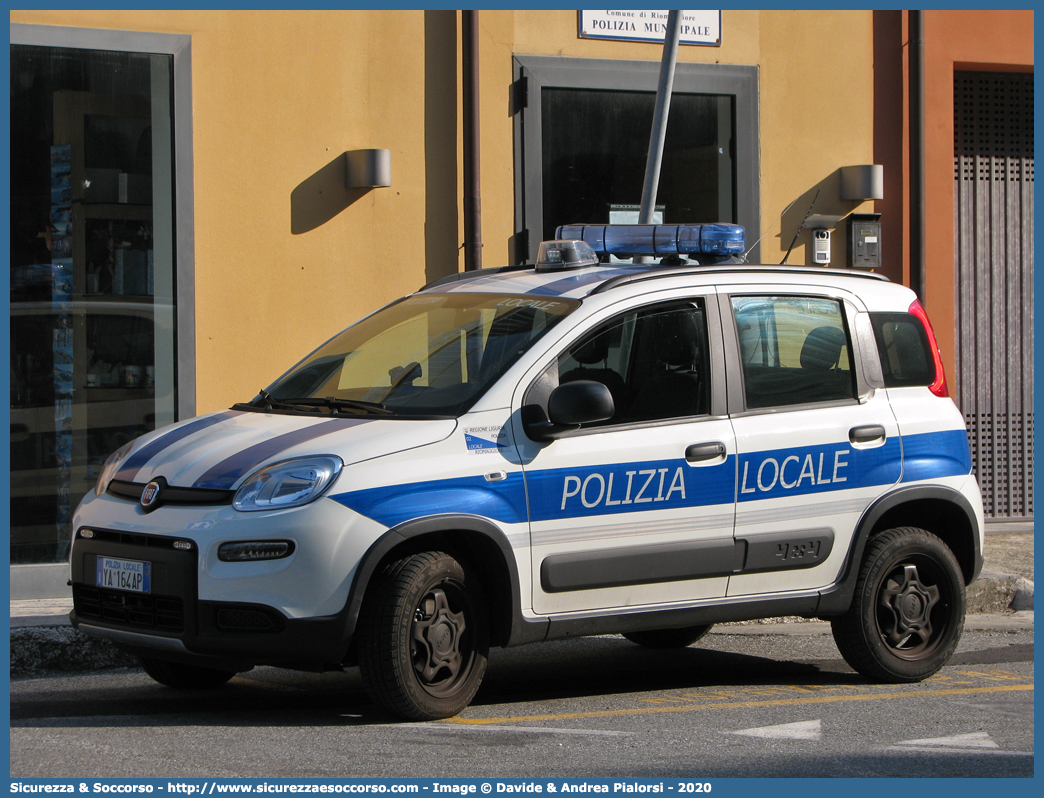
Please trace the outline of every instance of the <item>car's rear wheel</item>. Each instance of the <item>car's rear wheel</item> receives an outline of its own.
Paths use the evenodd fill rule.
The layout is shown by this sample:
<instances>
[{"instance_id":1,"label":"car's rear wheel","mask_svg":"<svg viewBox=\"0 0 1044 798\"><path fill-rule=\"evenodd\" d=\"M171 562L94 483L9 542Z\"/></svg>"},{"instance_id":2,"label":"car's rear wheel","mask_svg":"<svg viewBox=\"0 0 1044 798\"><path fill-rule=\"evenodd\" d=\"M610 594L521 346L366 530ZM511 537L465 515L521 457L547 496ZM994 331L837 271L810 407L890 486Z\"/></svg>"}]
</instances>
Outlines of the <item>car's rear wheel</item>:
<instances>
[{"instance_id":1,"label":"car's rear wheel","mask_svg":"<svg viewBox=\"0 0 1044 798\"><path fill-rule=\"evenodd\" d=\"M846 614L832 621L833 636L841 653L850 666L867 678L879 682L896 683L921 681L939 671L952 655L962 635L965 613L965 587L962 572L951 550L936 536L917 528L896 528L882 533L869 541L856 586L852 605Z\"/></svg>"},{"instance_id":2,"label":"car's rear wheel","mask_svg":"<svg viewBox=\"0 0 1044 798\"><path fill-rule=\"evenodd\" d=\"M237 674L233 671L228 671L180 663L175 663L149 657L140 657L144 671L153 679L166 686L181 689L210 689L222 686Z\"/></svg>"},{"instance_id":3,"label":"car's rear wheel","mask_svg":"<svg viewBox=\"0 0 1044 798\"><path fill-rule=\"evenodd\" d=\"M488 652L488 622L478 580L451 555L434 551L416 554L390 564L379 577L360 617L360 666L365 683L373 699L390 713L412 720L430 720L455 716L471 702L484 676Z\"/></svg>"},{"instance_id":4,"label":"car's rear wheel","mask_svg":"<svg viewBox=\"0 0 1044 798\"><path fill-rule=\"evenodd\" d=\"M713 624L702 625L669 629L660 629L636 631L623 633L624 638L641 646L653 649L665 649L686 647L698 641L709 632Z\"/></svg>"}]
</instances>

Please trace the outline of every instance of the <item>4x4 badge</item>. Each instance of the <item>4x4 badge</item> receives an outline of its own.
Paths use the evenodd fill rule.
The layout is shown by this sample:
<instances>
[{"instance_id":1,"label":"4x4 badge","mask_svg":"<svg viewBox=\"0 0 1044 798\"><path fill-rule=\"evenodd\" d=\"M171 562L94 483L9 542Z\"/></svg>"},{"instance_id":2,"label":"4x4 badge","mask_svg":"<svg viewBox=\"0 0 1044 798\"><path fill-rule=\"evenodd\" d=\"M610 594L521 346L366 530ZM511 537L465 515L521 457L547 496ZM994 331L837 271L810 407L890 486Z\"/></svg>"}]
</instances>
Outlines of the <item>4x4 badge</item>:
<instances>
[{"instance_id":1,"label":"4x4 badge","mask_svg":"<svg viewBox=\"0 0 1044 798\"><path fill-rule=\"evenodd\" d=\"M154 480L148 483L145 487L141 496L140 503L143 508L149 508L155 503L159 496L161 486L159 482Z\"/></svg>"}]
</instances>

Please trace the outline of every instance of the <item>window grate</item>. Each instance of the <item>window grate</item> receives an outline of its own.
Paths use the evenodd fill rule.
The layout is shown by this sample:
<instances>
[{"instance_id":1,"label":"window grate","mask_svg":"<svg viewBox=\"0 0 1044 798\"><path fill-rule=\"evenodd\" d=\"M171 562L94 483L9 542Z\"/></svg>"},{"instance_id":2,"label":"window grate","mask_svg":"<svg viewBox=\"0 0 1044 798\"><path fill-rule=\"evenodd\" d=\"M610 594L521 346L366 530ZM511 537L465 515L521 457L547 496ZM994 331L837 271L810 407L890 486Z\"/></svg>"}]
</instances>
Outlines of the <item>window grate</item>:
<instances>
[{"instance_id":1,"label":"window grate","mask_svg":"<svg viewBox=\"0 0 1044 798\"><path fill-rule=\"evenodd\" d=\"M1010 415L970 414L965 415L973 466L980 486L986 516L998 518L1033 518L1033 469L1032 465L1034 413Z\"/></svg>"},{"instance_id":2,"label":"window grate","mask_svg":"<svg viewBox=\"0 0 1044 798\"><path fill-rule=\"evenodd\" d=\"M982 73L958 72L955 76L955 180L1034 181L1034 142L1033 75L1017 73Z\"/></svg>"},{"instance_id":3,"label":"window grate","mask_svg":"<svg viewBox=\"0 0 1044 798\"><path fill-rule=\"evenodd\" d=\"M958 72L954 76L954 215L956 275L956 351L955 400L965 416L974 466L983 495L987 518L1028 519L1033 517L1034 296L1033 260L1034 177L1033 74Z\"/></svg>"}]
</instances>

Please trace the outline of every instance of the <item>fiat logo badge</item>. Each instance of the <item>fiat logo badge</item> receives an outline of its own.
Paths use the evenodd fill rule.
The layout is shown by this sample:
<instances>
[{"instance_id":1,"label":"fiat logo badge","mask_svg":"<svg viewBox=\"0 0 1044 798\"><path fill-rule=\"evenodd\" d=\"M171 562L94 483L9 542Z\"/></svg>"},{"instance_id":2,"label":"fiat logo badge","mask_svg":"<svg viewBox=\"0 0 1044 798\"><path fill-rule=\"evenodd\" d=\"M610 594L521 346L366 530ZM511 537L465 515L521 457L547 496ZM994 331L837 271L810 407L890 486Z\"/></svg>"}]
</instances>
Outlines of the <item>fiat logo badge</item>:
<instances>
[{"instance_id":1,"label":"fiat logo badge","mask_svg":"<svg viewBox=\"0 0 1044 798\"><path fill-rule=\"evenodd\" d=\"M143 508L150 508L156 501L160 492L160 483L157 481L150 481L145 487L141 496L140 503Z\"/></svg>"}]
</instances>

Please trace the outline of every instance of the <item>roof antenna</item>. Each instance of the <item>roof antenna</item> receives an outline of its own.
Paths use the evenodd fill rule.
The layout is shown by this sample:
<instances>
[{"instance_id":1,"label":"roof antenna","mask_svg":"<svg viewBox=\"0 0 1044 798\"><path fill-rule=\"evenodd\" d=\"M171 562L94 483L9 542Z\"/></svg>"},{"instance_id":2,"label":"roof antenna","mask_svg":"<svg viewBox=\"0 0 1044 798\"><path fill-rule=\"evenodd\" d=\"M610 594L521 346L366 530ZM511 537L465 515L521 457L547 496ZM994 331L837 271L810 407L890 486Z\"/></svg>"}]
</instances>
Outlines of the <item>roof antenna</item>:
<instances>
[{"instance_id":1,"label":"roof antenna","mask_svg":"<svg viewBox=\"0 0 1044 798\"><path fill-rule=\"evenodd\" d=\"M801 224L798 228L792 241L780 265L786 265L790 254L800 234L801 229L803 229L804 223L810 216L816 201L821 190L817 190L816 194Z\"/></svg>"},{"instance_id":2,"label":"roof antenna","mask_svg":"<svg viewBox=\"0 0 1044 798\"><path fill-rule=\"evenodd\" d=\"M742 263L747 263L747 257L754 248L758 246L770 229L774 226L775 222L767 226L757 241L740 256L739 259ZM777 219L776 222L780 221L787 211L796 203L797 199L795 199L787 206Z\"/></svg>"}]
</instances>

